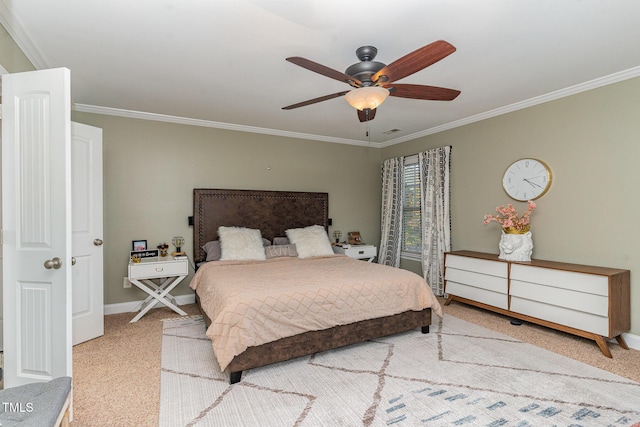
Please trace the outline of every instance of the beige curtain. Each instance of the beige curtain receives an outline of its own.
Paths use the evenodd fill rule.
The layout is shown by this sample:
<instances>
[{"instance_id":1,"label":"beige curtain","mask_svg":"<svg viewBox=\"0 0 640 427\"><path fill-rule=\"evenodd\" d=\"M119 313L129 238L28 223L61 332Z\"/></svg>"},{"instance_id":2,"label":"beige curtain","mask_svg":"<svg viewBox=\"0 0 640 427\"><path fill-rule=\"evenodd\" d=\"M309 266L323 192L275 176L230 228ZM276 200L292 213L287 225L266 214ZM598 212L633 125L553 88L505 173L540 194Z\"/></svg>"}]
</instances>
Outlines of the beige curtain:
<instances>
[{"instance_id":1,"label":"beige curtain","mask_svg":"<svg viewBox=\"0 0 640 427\"><path fill-rule=\"evenodd\" d=\"M418 153L420 173L421 195L422 239L422 249L421 254L423 274L424 278L431 287L434 293L439 296L444 295L444 253L451 249L450 187L450 165L451 147L447 146Z\"/></svg>"},{"instance_id":2,"label":"beige curtain","mask_svg":"<svg viewBox=\"0 0 640 427\"><path fill-rule=\"evenodd\" d=\"M382 165L382 198L381 221L381 237L380 248L378 258L378 263L398 267L400 266L402 226L403 210L403 190L404 162L403 158L392 158L384 161Z\"/></svg>"}]
</instances>

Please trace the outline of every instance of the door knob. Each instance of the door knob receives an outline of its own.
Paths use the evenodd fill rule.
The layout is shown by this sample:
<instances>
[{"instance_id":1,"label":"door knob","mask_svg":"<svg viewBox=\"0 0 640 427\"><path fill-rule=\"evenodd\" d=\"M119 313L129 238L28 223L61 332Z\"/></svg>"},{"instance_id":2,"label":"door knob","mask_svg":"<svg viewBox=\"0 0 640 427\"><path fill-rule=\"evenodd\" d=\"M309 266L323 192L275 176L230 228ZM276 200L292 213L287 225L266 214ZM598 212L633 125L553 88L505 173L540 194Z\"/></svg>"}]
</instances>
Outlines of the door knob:
<instances>
[{"instance_id":1,"label":"door knob","mask_svg":"<svg viewBox=\"0 0 640 427\"><path fill-rule=\"evenodd\" d=\"M103 244L103 240L99 239L94 239L93 244L96 246L101 246Z\"/></svg>"},{"instance_id":2,"label":"door knob","mask_svg":"<svg viewBox=\"0 0 640 427\"><path fill-rule=\"evenodd\" d=\"M50 260L46 260L44 263L44 267L47 269L57 269L61 268L62 264L62 260L60 258L56 257Z\"/></svg>"}]
</instances>

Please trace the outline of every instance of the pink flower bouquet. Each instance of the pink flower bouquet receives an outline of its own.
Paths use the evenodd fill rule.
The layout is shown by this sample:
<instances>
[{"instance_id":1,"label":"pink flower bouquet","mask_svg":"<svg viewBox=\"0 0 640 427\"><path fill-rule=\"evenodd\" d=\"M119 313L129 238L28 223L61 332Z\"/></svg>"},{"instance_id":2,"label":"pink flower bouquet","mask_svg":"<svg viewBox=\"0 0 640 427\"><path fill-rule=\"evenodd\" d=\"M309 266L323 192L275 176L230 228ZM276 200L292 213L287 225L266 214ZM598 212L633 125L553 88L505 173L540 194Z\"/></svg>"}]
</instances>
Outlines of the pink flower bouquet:
<instances>
[{"instance_id":1,"label":"pink flower bouquet","mask_svg":"<svg viewBox=\"0 0 640 427\"><path fill-rule=\"evenodd\" d=\"M530 229L530 213L536 208L536 204L530 200L528 202L528 210L520 216L512 204L502 205L496 208L497 215L484 215L484 225L488 224L493 221L498 222L505 231L509 230L518 233L524 233Z\"/></svg>"}]
</instances>

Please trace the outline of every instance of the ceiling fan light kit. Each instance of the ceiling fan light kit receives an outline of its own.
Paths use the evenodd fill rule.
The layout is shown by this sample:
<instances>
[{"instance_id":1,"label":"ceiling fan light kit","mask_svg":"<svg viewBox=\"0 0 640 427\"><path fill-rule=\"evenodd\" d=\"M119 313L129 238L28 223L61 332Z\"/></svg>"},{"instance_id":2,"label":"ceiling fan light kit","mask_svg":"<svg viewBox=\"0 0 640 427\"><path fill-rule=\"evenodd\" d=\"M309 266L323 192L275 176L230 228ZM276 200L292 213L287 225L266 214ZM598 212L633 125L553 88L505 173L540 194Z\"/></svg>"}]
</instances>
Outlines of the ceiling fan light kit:
<instances>
[{"instance_id":1,"label":"ceiling fan light kit","mask_svg":"<svg viewBox=\"0 0 640 427\"><path fill-rule=\"evenodd\" d=\"M375 117L376 109L389 96L414 99L448 101L455 99L461 91L446 88L413 84L397 84L396 81L415 73L437 62L455 52L456 48L445 40L438 40L412 52L387 65L373 60L378 52L374 46L363 46L356 50L356 56L361 61L348 67L344 73L338 71L302 57L290 57L285 59L294 64L327 77L349 84L354 89L323 96L283 107L283 109L288 110L305 106L343 96L350 105L358 110L358 117L361 122L370 121Z\"/></svg>"},{"instance_id":2,"label":"ceiling fan light kit","mask_svg":"<svg viewBox=\"0 0 640 427\"><path fill-rule=\"evenodd\" d=\"M345 100L354 108L361 111L367 109L374 109L383 103L390 93L388 89L378 86L370 86L368 87L364 87L353 89L345 95Z\"/></svg>"}]
</instances>

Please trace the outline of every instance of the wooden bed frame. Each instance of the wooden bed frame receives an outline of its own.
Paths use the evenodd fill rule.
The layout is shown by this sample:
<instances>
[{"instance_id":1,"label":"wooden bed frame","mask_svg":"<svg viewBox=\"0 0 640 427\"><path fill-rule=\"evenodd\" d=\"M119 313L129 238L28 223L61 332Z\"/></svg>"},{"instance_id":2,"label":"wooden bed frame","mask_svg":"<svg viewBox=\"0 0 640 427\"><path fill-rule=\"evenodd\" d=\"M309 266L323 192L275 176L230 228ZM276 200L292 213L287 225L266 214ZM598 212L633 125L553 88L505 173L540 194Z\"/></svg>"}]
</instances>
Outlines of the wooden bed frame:
<instances>
[{"instance_id":1,"label":"wooden bed frame","mask_svg":"<svg viewBox=\"0 0 640 427\"><path fill-rule=\"evenodd\" d=\"M275 237L285 237L287 229L304 227L312 225L321 225L328 229L328 193L239 190L209 189L194 189L194 258L197 265L206 260L206 254L202 248L205 243L218 239L217 230L219 226L234 226L260 229L264 238L271 240ZM258 346L250 347L232 360L226 369L230 375L230 384L241 381L242 371L303 356L418 328L424 333L428 333L431 322L431 308L420 311L409 311L395 315L371 319L318 331L311 331ZM212 323L200 305L200 299L196 293L196 301L204 317L207 328Z\"/></svg>"}]
</instances>

